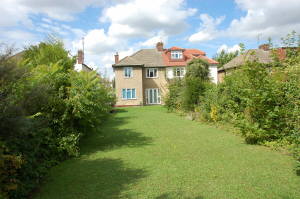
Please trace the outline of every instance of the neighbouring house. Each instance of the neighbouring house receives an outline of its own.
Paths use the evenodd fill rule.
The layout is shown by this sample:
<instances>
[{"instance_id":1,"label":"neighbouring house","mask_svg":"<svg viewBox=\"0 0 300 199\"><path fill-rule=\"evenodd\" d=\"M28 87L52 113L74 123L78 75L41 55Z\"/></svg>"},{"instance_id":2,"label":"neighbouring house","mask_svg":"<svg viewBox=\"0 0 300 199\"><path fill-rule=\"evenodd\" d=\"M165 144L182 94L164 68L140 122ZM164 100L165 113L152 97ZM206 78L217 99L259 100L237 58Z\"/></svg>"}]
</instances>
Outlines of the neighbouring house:
<instances>
[{"instance_id":1,"label":"neighbouring house","mask_svg":"<svg viewBox=\"0 0 300 199\"><path fill-rule=\"evenodd\" d=\"M165 50L162 42L158 42L155 49L143 49L138 51L132 55L119 60L119 55L115 54L115 64L112 65L115 75L115 88L117 99L116 106L144 105L159 104L163 104L164 97L168 91L167 87L169 80L176 78L180 78L184 77L188 62L194 59L201 59L206 60L209 64L210 75L212 82L216 83L218 82L217 71L217 66L218 62L207 57L205 52L197 49L188 49L177 47L173 47Z\"/></svg>"},{"instance_id":2,"label":"neighbouring house","mask_svg":"<svg viewBox=\"0 0 300 199\"><path fill-rule=\"evenodd\" d=\"M83 50L78 50L77 60L75 65L74 66L74 70L79 71L77 72L81 71L85 71L89 72L94 70L85 64L84 63L84 54Z\"/></svg>"},{"instance_id":3,"label":"neighbouring house","mask_svg":"<svg viewBox=\"0 0 300 199\"><path fill-rule=\"evenodd\" d=\"M274 49L270 49L270 46L267 44L261 44L258 49L251 49L246 51L245 53L241 54L233 59L222 67L218 69L218 82L222 82L224 81L224 77L229 74L233 71L241 66L247 61L256 61L260 63L267 64L271 64L274 60L274 54L281 60L285 59L286 55L286 49L291 48L289 47L282 47Z\"/></svg>"}]
</instances>

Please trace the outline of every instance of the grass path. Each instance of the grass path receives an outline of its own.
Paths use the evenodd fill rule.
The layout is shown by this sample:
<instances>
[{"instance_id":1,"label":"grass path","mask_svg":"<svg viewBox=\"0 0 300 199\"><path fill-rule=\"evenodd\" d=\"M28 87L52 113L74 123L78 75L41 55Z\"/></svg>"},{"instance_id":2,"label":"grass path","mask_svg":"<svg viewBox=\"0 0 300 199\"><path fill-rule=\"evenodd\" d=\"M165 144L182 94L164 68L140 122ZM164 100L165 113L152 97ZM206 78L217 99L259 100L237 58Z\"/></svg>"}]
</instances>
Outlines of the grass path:
<instances>
[{"instance_id":1,"label":"grass path","mask_svg":"<svg viewBox=\"0 0 300 199\"><path fill-rule=\"evenodd\" d=\"M148 199L271 199L295 199L300 198L300 177L295 175L293 171L294 162L292 158L260 146L246 145L241 138L228 132L217 129L192 121L186 120L174 114L168 113L163 107L151 106L120 109L97 133L93 133L82 142L82 155L76 159L68 160L50 170L49 178L35 198L40 199Z\"/></svg>"}]
</instances>

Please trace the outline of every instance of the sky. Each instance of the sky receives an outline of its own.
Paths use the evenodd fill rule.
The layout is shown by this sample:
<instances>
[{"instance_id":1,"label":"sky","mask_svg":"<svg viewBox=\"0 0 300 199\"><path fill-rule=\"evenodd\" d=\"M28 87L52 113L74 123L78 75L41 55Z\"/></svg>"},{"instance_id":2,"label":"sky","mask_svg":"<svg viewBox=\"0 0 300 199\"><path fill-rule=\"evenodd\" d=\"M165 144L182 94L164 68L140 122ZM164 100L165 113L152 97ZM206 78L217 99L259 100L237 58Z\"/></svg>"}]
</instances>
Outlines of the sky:
<instances>
[{"instance_id":1,"label":"sky","mask_svg":"<svg viewBox=\"0 0 300 199\"><path fill-rule=\"evenodd\" d=\"M212 57L222 49L229 52L239 49L238 43L244 43L247 49L256 48L261 44L266 43L268 38L272 38L274 44L280 46L280 39L294 30L300 34L300 0L177 0L1 0L0 12L2 16L0 20L0 43L12 45L19 51L30 45L34 45L47 39L48 35L54 35L63 41L67 50L73 55L77 55L77 50L82 49L82 41L84 37L85 63L103 75L113 78L112 66L114 59L114 55L117 51L121 58L132 54L140 49L147 48L154 48L157 41L163 41L165 49L174 46L186 48L196 48L206 52L208 57Z\"/></svg>"}]
</instances>

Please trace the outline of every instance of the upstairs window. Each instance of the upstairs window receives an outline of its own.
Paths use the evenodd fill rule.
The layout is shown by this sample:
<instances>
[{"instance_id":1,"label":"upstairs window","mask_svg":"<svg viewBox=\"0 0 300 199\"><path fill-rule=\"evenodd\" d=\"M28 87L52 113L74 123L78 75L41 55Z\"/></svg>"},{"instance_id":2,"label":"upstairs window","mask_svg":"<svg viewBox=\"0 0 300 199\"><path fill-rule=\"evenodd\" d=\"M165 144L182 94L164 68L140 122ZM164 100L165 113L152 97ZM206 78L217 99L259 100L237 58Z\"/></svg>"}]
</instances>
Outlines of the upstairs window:
<instances>
[{"instance_id":1,"label":"upstairs window","mask_svg":"<svg viewBox=\"0 0 300 199\"><path fill-rule=\"evenodd\" d=\"M148 68L146 71L146 77L149 78L157 78L157 68Z\"/></svg>"},{"instance_id":2,"label":"upstairs window","mask_svg":"<svg viewBox=\"0 0 300 199\"><path fill-rule=\"evenodd\" d=\"M185 68L183 67L178 67L174 69L174 77L184 77L185 73Z\"/></svg>"},{"instance_id":3,"label":"upstairs window","mask_svg":"<svg viewBox=\"0 0 300 199\"><path fill-rule=\"evenodd\" d=\"M132 71L132 67L125 67L124 70L124 77L126 78L130 78L134 75L132 74L133 72Z\"/></svg>"},{"instance_id":4,"label":"upstairs window","mask_svg":"<svg viewBox=\"0 0 300 199\"><path fill-rule=\"evenodd\" d=\"M136 90L135 88L131 89L125 88L126 89L122 89L122 99L136 99Z\"/></svg>"},{"instance_id":5,"label":"upstairs window","mask_svg":"<svg viewBox=\"0 0 300 199\"><path fill-rule=\"evenodd\" d=\"M183 58L182 51L171 51L171 59L182 59Z\"/></svg>"}]
</instances>

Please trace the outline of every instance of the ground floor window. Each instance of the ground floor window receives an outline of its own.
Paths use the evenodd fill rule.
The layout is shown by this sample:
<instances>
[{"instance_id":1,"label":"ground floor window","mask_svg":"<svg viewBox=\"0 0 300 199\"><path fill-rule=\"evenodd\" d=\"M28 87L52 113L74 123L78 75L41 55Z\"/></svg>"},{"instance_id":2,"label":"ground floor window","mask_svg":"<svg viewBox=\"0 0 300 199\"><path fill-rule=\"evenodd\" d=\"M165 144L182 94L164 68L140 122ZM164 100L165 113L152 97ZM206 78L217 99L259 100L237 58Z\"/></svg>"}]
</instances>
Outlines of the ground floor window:
<instances>
[{"instance_id":1,"label":"ground floor window","mask_svg":"<svg viewBox=\"0 0 300 199\"><path fill-rule=\"evenodd\" d=\"M122 89L122 99L136 99L136 89L134 88L130 89L126 88L124 89Z\"/></svg>"},{"instance_id":2,"label":"ground floor window","mask_svg":"<svg viewBox=\"0 0 300 199\"><path fill-rule=\"evenodd\" d=\"M161 104L161 100L160 91L158 88L150 88L145 90L146 94L146 104Z\"/></svg>"}]
</instances>

